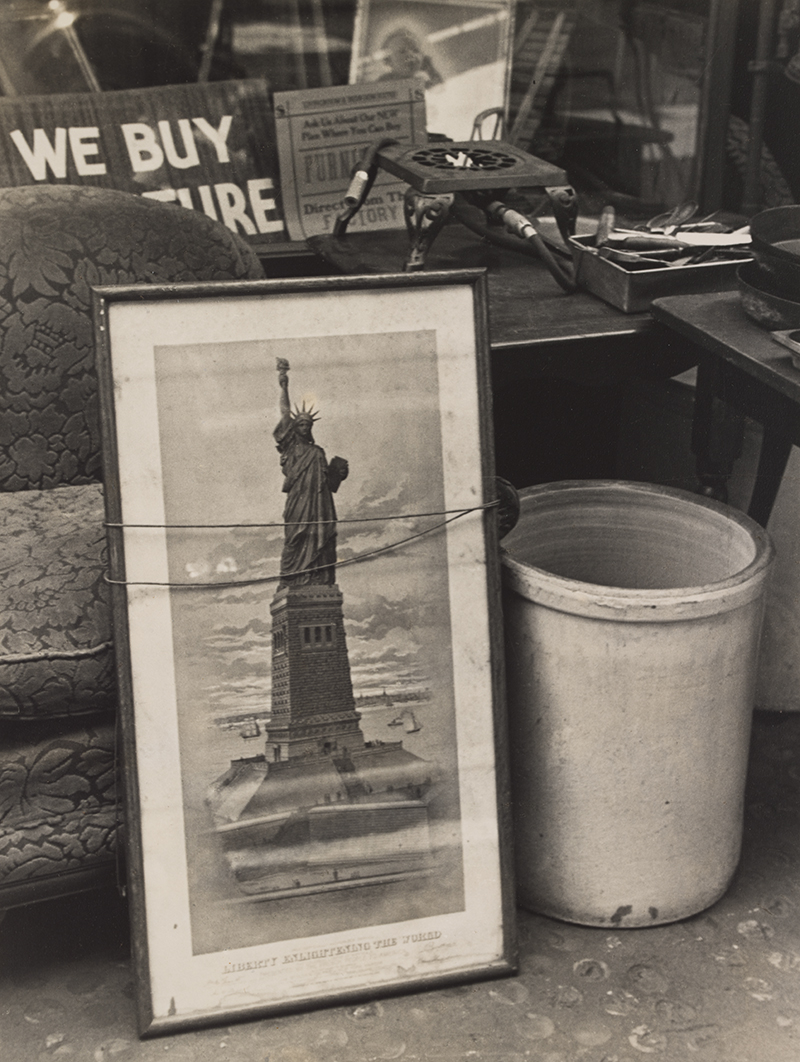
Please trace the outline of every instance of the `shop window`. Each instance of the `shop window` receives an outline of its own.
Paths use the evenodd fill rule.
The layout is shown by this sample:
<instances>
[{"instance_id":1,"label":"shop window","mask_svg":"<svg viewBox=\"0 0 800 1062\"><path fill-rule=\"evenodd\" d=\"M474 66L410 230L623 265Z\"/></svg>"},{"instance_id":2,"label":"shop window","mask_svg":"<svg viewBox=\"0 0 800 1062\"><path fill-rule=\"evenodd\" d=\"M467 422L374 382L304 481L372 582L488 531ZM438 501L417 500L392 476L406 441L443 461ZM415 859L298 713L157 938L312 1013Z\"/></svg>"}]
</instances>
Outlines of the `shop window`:
<instances>
[{"instance_id":1,"label":"shop window","mask_svg":"<svg viewBox=\"0 0 800 1062\"><path fill-rule=\"evenodd\" d=\"M751 85L752 74L736 47L736 5L728 0L517 0L509 20L513 44L503 139L564 168L582 198L583 213L595 213L609 201L624 211L652 211L688 198L706 202L720 197L729 133L728 111L732 86ZM505 0L360 0L311 0L176 0L160 5L150 0L51 0L46 4L0 4L0 92L5 96L84 92L248 78L264 80L272 91L346 85L357 62L358 8L366 18L394 16L427 27L419 43L429 65L423 69L396 67L430 82L430 110L434 112L438 82L454 76L448 48L466 56L478 25L492 19L483 9L501 9ZM784 49L790 59L797 47L794 37ZM746 0L743 11L758 8L754 0Z\"/></svg>"}]
</instances>

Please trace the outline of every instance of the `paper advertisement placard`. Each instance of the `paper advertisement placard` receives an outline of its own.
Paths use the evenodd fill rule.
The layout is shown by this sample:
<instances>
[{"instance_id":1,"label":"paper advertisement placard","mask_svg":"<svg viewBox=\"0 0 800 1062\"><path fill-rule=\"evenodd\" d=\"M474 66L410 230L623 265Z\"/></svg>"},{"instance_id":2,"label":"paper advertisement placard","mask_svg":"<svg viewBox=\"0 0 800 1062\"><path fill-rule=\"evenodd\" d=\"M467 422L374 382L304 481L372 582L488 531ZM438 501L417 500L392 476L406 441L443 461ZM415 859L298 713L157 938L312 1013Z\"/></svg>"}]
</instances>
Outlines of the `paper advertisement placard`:
<instances>
[{"instance_id":1,"label":"paper advertisement placard","mask_svg":"<svg viewBox=\"0 0 800 1062\"><path fill-rule=\"evenodd\" d=\"M332 232L337 214L344 208L344 197L354 167L370 144L385 137L403 143L424 142L426 136L424 92L414 79L380 83L374 87L359 85L276 93L274 99L284 212L290 239L299 240ZM403 195L407 185L393 176L380 172L366 202L350 223L350 231L404 228Z\"/></svg>"}]
</instances>

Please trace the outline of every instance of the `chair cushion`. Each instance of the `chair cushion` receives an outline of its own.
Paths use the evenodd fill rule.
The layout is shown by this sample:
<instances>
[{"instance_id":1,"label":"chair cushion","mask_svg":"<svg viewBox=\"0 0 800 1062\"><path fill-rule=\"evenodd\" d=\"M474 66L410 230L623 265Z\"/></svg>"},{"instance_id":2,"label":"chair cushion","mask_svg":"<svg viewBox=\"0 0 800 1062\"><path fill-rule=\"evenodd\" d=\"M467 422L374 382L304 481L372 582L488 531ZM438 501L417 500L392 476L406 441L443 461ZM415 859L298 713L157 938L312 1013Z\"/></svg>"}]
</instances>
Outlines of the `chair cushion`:
<instances>
[{"instance_id":1,"label":"chair cushion","mask_svg":"<svg viewBox=\"0 0 800 1062\"><path fill-rule=\"evenodd\" d=\"M30 719L114 710L116 699L108 585L103 578L105 567L105 535L102 487L98 483L50 490L0 493L0 534L2 541L0 595L0 716Z\"/></svg>"},{"instance_id":2,"label":"chair cushion","mask_svg":"<svg viewBox=\"0 0 800 1062\"><path fill-rule=\"evenodd\" d=\"M94 366L94 341L90 302L92 285L210 281L264 277L258 257L242 238L200 212L118 191L88 187L44 185L0 190L0 490L13 491L92 482L100 478L100 437Z\"/></svg>"},{"instance_id":3,"label":"chair cushion","mask_svg":"<svg viewBox=\"0 0 800 1062\"><path fill-rule=\"evenodd\" d=\"M113 872L119 810L116 797L115 726L113 718L77 724L71 721L49 721L20 728L6 721L0 721L0 908L57 893L68 892L88 884L89 875Z\"/></svg>"}]
</instances>

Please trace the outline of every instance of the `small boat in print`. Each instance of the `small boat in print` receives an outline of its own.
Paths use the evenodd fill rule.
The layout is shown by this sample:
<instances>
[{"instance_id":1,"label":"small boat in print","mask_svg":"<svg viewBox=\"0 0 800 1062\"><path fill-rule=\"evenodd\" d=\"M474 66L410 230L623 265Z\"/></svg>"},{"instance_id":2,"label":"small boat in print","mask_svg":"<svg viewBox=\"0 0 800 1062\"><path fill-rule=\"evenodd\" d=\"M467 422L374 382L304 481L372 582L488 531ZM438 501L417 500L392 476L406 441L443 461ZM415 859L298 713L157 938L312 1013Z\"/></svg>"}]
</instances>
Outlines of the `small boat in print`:
<instances>
[{"instance_id":1,"label":"small boat in print","mask_svg":"<svg viewBox=\"0 0 800 1062\"><path fill-rule=\"evenodd\" d=\"M395 717L386 724L391 727L396 727L403 726L405 733L417 733L422 727L411 709L407 709L400 715Z\"/></svg>"},{"instance_id":2,"label":"small boat in print","mask_svg":"<svg viewBox=\"0 0 800 1062\"><path fill-rule=\"evenodd\" d=\"M403 721L404 729L406 733L415 733L421 730L422 726L418 721L412 711L409 710L405 713Z\"/></svg>"},{"instance_id":3,"label":"small boat in print","mask_svg":"<svg viewBox=\"0 0 800 1062\"><path fill-rule=\"evenodd\" d=\"M240 730L240 736L244 739L252 739L260 736L261 730L257 720L253 719L242 726Z\"/></svg>"}]
</instances>

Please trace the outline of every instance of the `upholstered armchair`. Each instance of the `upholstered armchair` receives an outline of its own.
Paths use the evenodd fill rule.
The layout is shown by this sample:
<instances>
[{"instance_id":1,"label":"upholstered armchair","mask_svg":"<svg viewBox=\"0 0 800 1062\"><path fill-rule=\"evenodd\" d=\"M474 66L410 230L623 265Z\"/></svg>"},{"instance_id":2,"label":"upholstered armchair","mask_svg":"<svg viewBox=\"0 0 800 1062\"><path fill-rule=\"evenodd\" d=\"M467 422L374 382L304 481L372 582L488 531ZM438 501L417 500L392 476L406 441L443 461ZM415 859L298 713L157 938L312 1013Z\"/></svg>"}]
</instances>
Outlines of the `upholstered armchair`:
<instances>
[{"instance_id":1,"label":"upholstered armchair","mask_svg":"<svg viewBox=\"0 0 800 1062\"><path fill-rule=\"evenodd\" d=\"M92 285L207 281L263 277L260 261L243 240L198 212L120 192L89 188L45 186L0 190L0 682L0 908L85 888L114 878L120 810L116 793L115 687L109 597L103 578L105 555L99 426L90 299Z\"/></svg>"}]
</instances>

